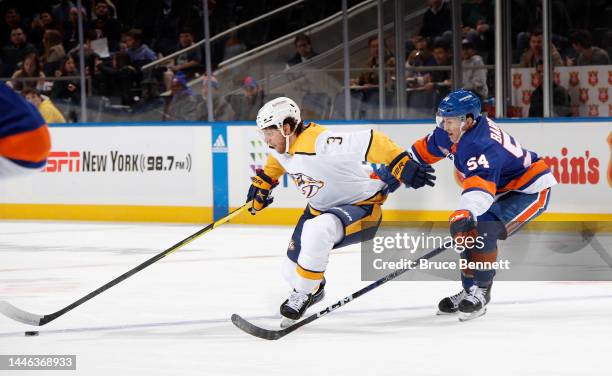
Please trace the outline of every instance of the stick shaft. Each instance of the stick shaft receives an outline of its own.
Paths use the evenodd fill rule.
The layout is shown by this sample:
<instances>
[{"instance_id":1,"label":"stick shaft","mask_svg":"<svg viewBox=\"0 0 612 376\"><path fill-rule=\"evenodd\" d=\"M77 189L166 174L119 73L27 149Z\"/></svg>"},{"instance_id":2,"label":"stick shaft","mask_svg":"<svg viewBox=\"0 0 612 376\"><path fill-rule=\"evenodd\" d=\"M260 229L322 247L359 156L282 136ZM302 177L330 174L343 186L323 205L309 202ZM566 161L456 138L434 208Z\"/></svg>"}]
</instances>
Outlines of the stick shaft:
<instances>
[{"instance_id":1,"label":"stick shaft","mask_svg":"<svg viewBox=\"0 0 612 376\"><path fill-rule=\"evenodd\" d=\"M227 222L247 208L247 205L244 205L233 211L226 216L212 223L160 253L128 271L69 305L51 314L44 316L40 321L40 326L52 321L114 286L126 279L179 249L205 234L218 226Z\"/></svg>"}]
</instances>

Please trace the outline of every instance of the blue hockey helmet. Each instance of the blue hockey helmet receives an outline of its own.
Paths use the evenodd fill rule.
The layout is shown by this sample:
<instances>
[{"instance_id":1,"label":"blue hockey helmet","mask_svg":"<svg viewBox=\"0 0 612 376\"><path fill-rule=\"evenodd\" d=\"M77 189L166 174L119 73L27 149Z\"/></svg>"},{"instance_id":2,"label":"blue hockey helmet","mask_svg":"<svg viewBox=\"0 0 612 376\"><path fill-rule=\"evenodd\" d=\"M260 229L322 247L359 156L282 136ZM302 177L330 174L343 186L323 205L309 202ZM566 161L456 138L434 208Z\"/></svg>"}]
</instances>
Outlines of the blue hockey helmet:
<instances>
[{"instance_id":1,"label":"blue hockey helmet","mask_svg":"<svg viewBox=\"0 0 612 376\"><path fill-rule=\"evenodd\" d=\"M436 116L436 121L439 126L443 126L441 117L456 117L464 119L470 114L474 120L477 120L481 112L481 103L479 97L469 90L459 89L452 92L442 99L438 107L438 110Z\"/></svg>"}]
</instances>

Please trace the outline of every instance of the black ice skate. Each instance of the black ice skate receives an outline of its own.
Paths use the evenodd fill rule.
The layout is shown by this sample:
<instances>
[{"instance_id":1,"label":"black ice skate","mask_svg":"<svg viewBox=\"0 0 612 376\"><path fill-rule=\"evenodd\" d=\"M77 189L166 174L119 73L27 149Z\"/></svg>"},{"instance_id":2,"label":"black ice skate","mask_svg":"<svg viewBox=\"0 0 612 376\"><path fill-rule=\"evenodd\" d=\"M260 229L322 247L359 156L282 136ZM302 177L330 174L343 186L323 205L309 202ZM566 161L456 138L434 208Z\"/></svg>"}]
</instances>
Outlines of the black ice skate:
<instances>
[{"instance_id":1,"label":"black ice skate","mask_svg":"<svg viewBox=\"0 0 612 376\"><path fill-rule=\"evenodd\" d=\"M438 310L437 315L452 315L457 313L459 309L459 303L467 296L465 289L463 289L458 293L449 297L446 297L441 300L438 305Z\"/></svg>"},{"instance_id":2,"label":"black ice skate","mask_svg":"<svg viewBox=\"0 0 612 376\"><path fill-rule=\"evenodd\" d=\"M459 312L460 314L459 321L467 321L481 316L485 314L487 310L486 305L489 303L490 299L491 286L484 288L473 285L470 289L463 300L459 304Z\"/></svg>"},{"instance_id":3,"label":"black ice skate","mask_svg":"<svg viewBox=\"0 0 612 376\"><path fill-rule=\"evenodd\" d=\"M325 295L325 278L323 278L316 292L312 294L306 294L293 291L288 299L280 306L280 312L283 317L280 325L282 329L290 326L302 317L307 308L321 301Z\"/></svg>"}]
</instances>

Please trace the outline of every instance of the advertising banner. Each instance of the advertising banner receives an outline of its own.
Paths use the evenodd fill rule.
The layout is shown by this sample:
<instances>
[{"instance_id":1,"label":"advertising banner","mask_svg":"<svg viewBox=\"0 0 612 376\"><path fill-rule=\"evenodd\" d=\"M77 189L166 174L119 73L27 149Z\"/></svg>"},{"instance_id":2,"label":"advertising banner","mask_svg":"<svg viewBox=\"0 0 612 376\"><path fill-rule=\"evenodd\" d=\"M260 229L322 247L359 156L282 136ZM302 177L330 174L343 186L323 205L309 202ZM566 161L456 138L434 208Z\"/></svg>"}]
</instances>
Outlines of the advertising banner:
<instances>
[{"instance_id":1,"label":"advertising banner","mask_svg":"<svg viewBox=\"0 0 612 376\"><path fill-rule=\"evenodd\" d=\"M211 189L212 175L211 140L210 127L188 126L119 126L51 127L52 149L46 168L33 176L6 181L0 187L0 203L9 204L115 205L190 206L211 207L213 198Z\"/></svg>"}]
</instances>

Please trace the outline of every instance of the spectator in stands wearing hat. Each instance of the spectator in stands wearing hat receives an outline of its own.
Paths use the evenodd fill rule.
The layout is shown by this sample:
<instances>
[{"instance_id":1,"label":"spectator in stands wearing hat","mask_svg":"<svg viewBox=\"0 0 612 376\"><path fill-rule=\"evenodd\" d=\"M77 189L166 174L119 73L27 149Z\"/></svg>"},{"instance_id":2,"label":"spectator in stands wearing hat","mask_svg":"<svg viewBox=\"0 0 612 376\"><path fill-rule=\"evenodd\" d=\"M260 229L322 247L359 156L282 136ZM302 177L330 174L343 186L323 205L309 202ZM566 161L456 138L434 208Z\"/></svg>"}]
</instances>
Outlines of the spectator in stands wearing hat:
<instances>
[{"instance_id":1,"label":"spectator in stands wearing hat","mask_svg":"<svg viewBox=\"0 0 612 376\"><path fill-rule=\"evenodd\" d=\"M196 117L197 103L191 89L187 85L187 78L183 72L177 72L171 82L171 97L166 108L164 119L166 121L193 121Z\"/></svg>"},{"instance_id":2,"label":"spectator in stands wearing hat","mask_svg":"<svg viewBox=\"0 0 612 376\"><path fill-rule=\"evenodd\" d=\"M570 40L574 49L578 54L575 64L569 59L570 64L581 66L586 65L608 65L610 61L608 54L606 51L598 47L592 45L591 33L586 30L576 30L571 36Z\"/></svg>"},{"instance_id":3,"label":"spectator in stands wearing hat","mask_svg":"<svg viewBox=\"0 0 612 376\"><path fill-rule=\"evenodd\" d=\"M462 88L470 90L476 93L482 99L488 98L487 73L482 57L476 54L475 46L467 39L464 39L462 43L462 56L463 54L462 66L463 70L462 75L463 80L462 84Z\"/></svg>"},{"instance_id":4,"label":"spectator in stands wearing hat","mask_svg":"<svg viewBox=\"0 0 612 376\"><path fill-rule=\"evenodd\" d=\"M48 97L43 97L39 91L35 89L31 88L26 88L22 93L26 100L33 104L38 110L44 119L47 124L60 123L66 123L65 119L61 112L55 106Z\"/></svg>"},{"instance_id":5,"label":"spectator in stands wearing hat","mask_svg":"<svg viewBox=\"0 0 612 376\"><path fill-rule=\"evenodd\" d=\"M263 91L252 76L246 76L241 83L241 90L240 94L229 95L227 99L231 106L235 114L235 120L251 120L255 119L258 111L263 104L263 99L264 95Z\"/></svg>"},{"instance_id":6,"label":"spectator in stands wearing hat","mask_svg":"<svg viewBox=\"0 0 612 376\"><path fill-rule=\"evenodd\" d=\"M231 107L219 93L219 83L214 75L210 81L211 86L212 102L214 121L228 121L234 119L234 112ZM198 102L198 106L196 120L204 121L208 121L208 80L206 76L202 82L201 97Z\"/></svg>"}]
</instances>

